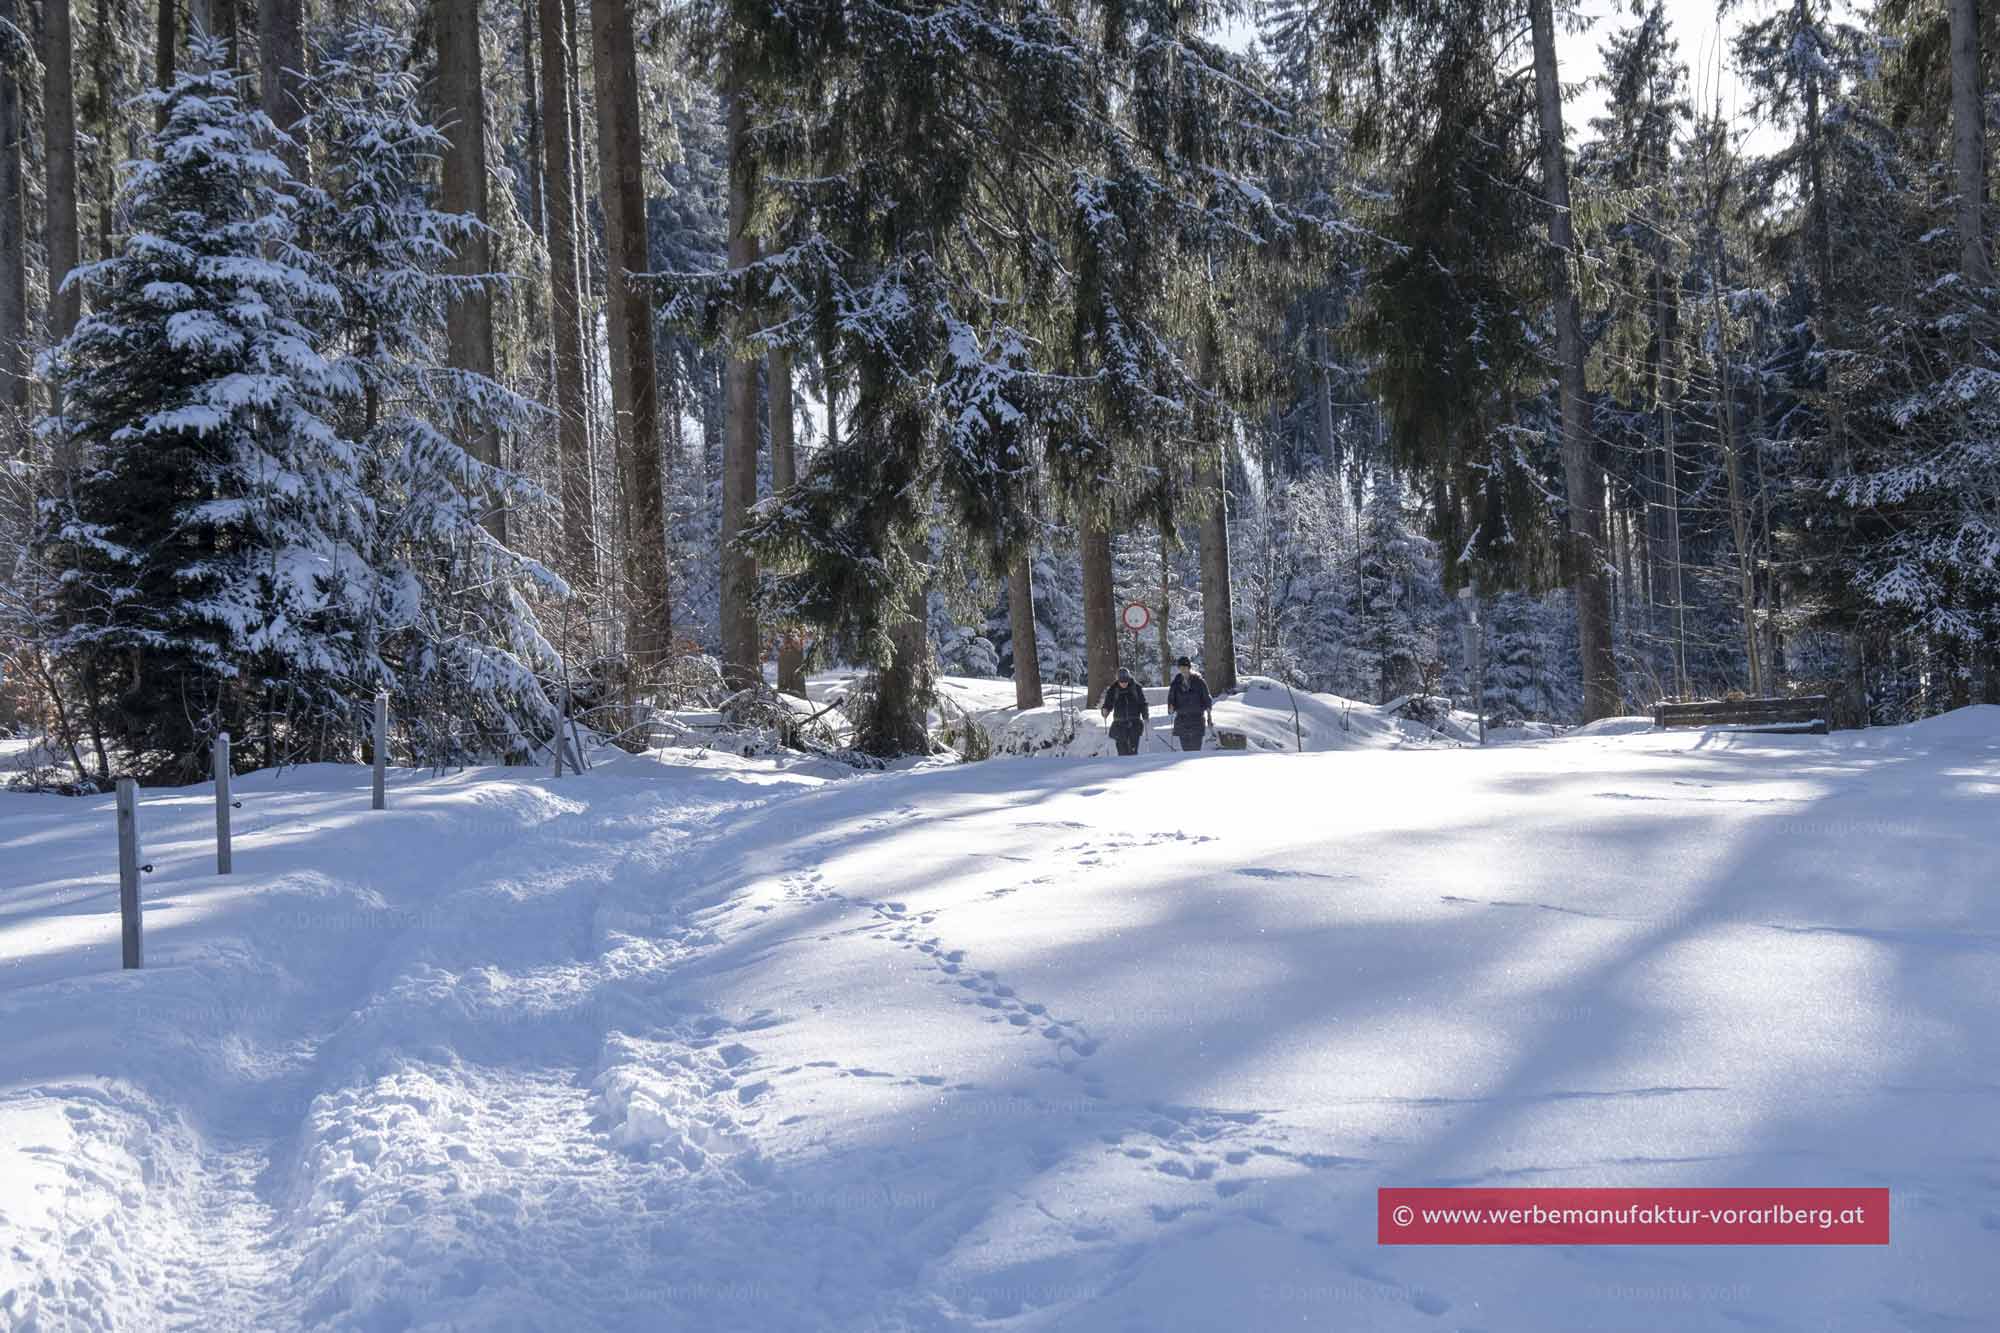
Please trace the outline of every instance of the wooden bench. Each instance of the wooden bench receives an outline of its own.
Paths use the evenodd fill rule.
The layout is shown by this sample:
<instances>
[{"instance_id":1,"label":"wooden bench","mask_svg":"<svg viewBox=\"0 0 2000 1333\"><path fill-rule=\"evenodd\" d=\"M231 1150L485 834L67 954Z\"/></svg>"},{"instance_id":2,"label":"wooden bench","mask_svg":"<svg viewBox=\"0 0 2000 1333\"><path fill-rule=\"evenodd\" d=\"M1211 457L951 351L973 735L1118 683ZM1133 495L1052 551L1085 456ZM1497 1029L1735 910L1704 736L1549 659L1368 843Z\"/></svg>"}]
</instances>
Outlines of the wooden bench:
<instances>
[{"instance_id":1,"label":"wooden bench","mask_svg":"<svg viewBox=\"0 0 2000 1333\"><path fill-rule=\"evenodd\" d=\"M1681 727L1724 727L1753 732L1827 734L1830 700L1824 694L1786 698L1757 698L1656 704L1652 710L1656 728L1667 729Z\"/></svg>"}]
</instances>

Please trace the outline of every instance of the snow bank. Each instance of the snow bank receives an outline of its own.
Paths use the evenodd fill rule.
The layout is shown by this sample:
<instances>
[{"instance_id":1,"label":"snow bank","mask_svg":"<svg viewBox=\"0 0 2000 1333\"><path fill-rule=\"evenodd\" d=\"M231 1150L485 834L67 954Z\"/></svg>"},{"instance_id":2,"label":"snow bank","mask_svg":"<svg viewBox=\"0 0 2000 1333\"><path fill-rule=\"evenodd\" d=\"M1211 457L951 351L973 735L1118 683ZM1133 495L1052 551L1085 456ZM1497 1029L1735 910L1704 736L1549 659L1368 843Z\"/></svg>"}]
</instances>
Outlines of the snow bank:
<instances>
[{"instance_id":1,"label":"snow bank","mask_svg":"<svg viewBox=\"0 0 2000 1333\"><path fill-rule=\"evenodd\" d=\"M1653 732L1655 725L1651 717L1634 715L1599 719L1575 728L1567 734L1580 737L1601 736L1622 736Z\"/></svg>"},{"instance_id":2,"label":"snow bank","mask_svg":"<svg viewBox=\"0 0 2000 1333\"><path fill-rule=\"evenodd\" d=\"M1396 715L1393 706L1370 705L1333 695L1294 690L1270 678L1248 677L1238 690L1217 700L1212 711L1216 730L1242 733L1250 750L1269 752L1316 752L1464 744L1476 739L1476 720L1469 714L1457 715L1443 731ZM990 735L995 756L1090 758L1116 755L1107 727L1083 691L1070 689L1060 701L1057 689L1047 688L1042 709L1016 710L1012 681L945 677L938 687ZM1180 753L1166 706L1167 689L1149 686L1146 691L1153 713L1140 753ZM1220 748L1213 733L1204 741L1207 750Z\"/></svg>"}]
</instances>

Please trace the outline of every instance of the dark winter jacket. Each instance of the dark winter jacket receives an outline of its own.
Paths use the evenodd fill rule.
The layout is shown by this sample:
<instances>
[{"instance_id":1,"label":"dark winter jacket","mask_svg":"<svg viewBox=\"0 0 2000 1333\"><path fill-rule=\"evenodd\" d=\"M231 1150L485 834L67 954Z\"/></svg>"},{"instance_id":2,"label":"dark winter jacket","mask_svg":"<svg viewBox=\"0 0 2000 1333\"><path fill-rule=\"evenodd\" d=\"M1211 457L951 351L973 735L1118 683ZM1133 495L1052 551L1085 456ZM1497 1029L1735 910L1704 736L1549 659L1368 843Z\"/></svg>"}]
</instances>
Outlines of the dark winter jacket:
<instances>
[{"instance_id":1,"label":"dark winter jacket","mask_svg":"<svg viewBox=\"0 0 2000 1333\"><path fill-rule=\"evenodd\" d=\"M1174 716L1176 731L1201 729L1214 701L1203 678L1199 673L1189 672L1185 677L1177 675L1168 690L1167 705Z\"/></svg>"},{"instance_id":2,"label":"dark winter jacket","mask_svg":"<svg viewBox=\"0 0 2000 1333\"><path fill-rule=\"evenodd\" d=\"M1149 708L1143 688L1135 682L1122 686L1115 682L1106 690L1100 705L1100 713L1111 713L1114 725L1125 724L1142 724L1149 716Z\"/></svg>"}]
</instances>

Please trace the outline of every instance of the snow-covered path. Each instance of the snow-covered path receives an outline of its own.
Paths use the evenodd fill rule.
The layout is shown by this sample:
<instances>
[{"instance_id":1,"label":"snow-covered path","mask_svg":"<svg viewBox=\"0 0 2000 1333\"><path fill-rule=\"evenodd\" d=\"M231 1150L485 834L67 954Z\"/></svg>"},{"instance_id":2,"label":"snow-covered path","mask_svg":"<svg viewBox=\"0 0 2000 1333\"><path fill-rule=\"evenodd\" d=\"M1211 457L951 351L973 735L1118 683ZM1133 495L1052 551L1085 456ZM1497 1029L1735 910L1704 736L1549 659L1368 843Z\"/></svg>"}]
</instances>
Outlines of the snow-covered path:
<instances>
[{"instance_id":1,"label":"snow-covered path","mask_svg":"<svg viewBox=\"0 0 2000 1333\"><path fill-rule=\"evenodd\" d=\"M119 974L109 802L0 795L0 1327L1401 1329L1982 1328L2000 1313L2000 1080L2000 710L1983 708L1907 728L1825 738L1607 734L1498 749L1006 761L843 780L759 761L619 761L559 782L514 771L400 778L387 813L368 812L364 773L326 768L239 780L237 875L210 876L205 789L147 800L148 969ZM1376 1187L1452 1183L1556 1185L1888 1185L1896 1208L1888 1248L1377 1248Z\"/></svg>"}]
</instances>

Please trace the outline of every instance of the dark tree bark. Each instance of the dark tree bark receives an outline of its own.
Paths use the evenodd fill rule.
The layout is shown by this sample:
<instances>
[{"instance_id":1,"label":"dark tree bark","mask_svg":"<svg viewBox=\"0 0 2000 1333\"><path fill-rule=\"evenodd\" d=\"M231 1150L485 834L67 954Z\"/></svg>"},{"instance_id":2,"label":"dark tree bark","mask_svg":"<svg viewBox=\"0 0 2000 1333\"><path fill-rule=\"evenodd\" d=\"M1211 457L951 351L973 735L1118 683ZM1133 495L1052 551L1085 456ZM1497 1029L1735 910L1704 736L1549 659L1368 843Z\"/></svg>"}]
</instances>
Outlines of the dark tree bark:
<instances>
[{"instance_id":1,"label":"dark tree bark","mask_svg":"<svg viewBox=\"0 0 2000 1333\"><path fill-rule=\"evenodd\" d=\"M595 520L584 374L577 214L577 166L572 142L569 30L561 0L538 0L543 108L540 117L545 160L546 236L551 275L551 330L558 438L565 574L573 580L589 579L595 572L594 541Z\"/></svg>"},{"instance_id":2,"label":"dark tree bark","mask_svg":"<svg viewBox=\"0 0 2000 1333\"><path fill-rule=\"evenodd\" d=\"M1025 550L1010 563L1008 574L1008 595L1011 647L1013 658L1013 678L1016 686L1017 708L1025 710L1042 707L1043 693L1038 651L1038 631L1035 618L1031 553Z\"/></svg>"},{"instance_id":3,"label":"dark tree bark","mask_svg":"<svg viewBox=\"0 0 2000 1333\"><path fill-rule=\"evenodd\" d=\"M97 195L96 240L94 259L110 259L112 252L116 193L115 164L118 159L116 130L120 102L115 75L116 38L111 0L95 0L90 54L96 115L92 130L97 142L93 192Z\"/></svg>"},{"instance_id":4,"label":"dark tree bark","mask_svg":"<svg viewBox=\"0 0 2000 1333\"><path fill-rule=\"evenodd\" d=\"M863 751L882 757L929 753L929 738L924 724L935 692L935 667L926 617L927 593L921 587L913 592L889 631L892 648L892 660L878 672L876 698L867 734L860 740Z\"/></svg>"},{"instance_id":5,"label":"dark tree bark","mask_svg":"<svg viewBox=\"0 0 2000 1333\"><path fill-rule=\"evenodd\" d=\"M1171 593L1170 562L1174 533L1171 524L1163 520L1160 525L1160 570L1159 603L1156 609L1155 625L1161 666L1160 680L1164 683L1172 680L1174 669L1170 630Z\"/></svg>"},{"instance_id":6,"label":"dark tree bark","mask_svg":"<svg viewBox=\"0 0 2000 1333\"><path fill-rule=\"evenodd\" d=\"M1529 0L1546 197L1550 210L1549 230L1551 274L1560 367L1559 386L1563 457L1568 509L1568 562L1574 583L1584 691L1584 721L1618 715L1623 709L1613 644L1608 583L1605 570L1603 486L1585 418L1584 347L1569 265L1575 249L1562 118L1562 101L1550 0Z\"/></svg>"},{"instance_id":7,"label":"dark tree bark","mask_svg":"<svg viewBox=\"0 0 2000 1333\"><path fill-rule=\"evenodd\" d=\"M163 90L171 88L176 78L176 58L179 35L179 11L176 0L157 0L154 57L154 80L157 87ZM166 113L163 105L156 112L155 129L164 128Z\"/></svg>"},{"instance_id":8,"label":"dark tree bark","mask_svg":"<svg viewBox=\"0 0 2000 1333\"><path fill-rule=\"evenodd\" d=\"M441 168L441 204L445 211L472 215L484 223L488 216L488 182L485 134L485 88L482 64L479 0L436 0L435 15L439 91L449 144ZM447 362L451 367L492 378L496 371L491 290L482 282L464 287L451 301L447 311ZM482 228L460 240L451 272L470 278L492 273L489 234ZM481 425L463 442L476 461L498 467L502 459L498 430ZM506 542L506 515L498 506L485 512L482 522L497 541Z\"/></svg>"},{"instance_id":9,"label":"dark tree bark","mask_svg":"<svg viewBox=\"0 0 2000 1333\"><path fill-rule=\"evenodd\" d=\"M625 458L630 530L626 544L625 579L628 604L628 654L641 680L652 677L669 661L672 648L672 619L660 450L660 423L652 307L645 287L629 275L650 270L646 226L643 160L631 0L596 0L591 11L601 206L605 221L607 308L614 412Z\"/></svg>"},{"instance_id":10,"label":"dark tree bark","mask_svg":"<svg viewBox=\"0 0 2000 1333\"><path fill-rule=\"evenodd\" d=\"M25 116L20 91L19 72L0 57L0 405L25 409L29 403L25 190L23 147ZM0 0L0 22L23 29L16 0Z\"/></svg>"},{"instance_id":11,"label":"dark tree bark","mask_svg":"<svg viewBox=\"0 0 2000 1333\"><path fill-rule=\"evenodd\" d=\"M536 0L526 0L523 6L521 61L525 87L521 114L528 158L529 178L527 183L528 221L532 232L546 243L544 160L537 62L538 42L538 16Z\"/></svg>"},{"instance_id":12,"label":"dark tree bark","mask_svg":"<svg viewBox=\"0 0 2000 1333\"><path fill-rule=\"evenodd\" d=\"M1961 252L1961 271L1974 285L1990 286L1994 277L1985 241L1983 220L1986 196L1986 156L1983 120L1983 97L1978 0L1950 0L1954 166L1957 190L1956 225Z\"/></svg>"},{"instance_id":13,"label":"dark tree bark","mask_svg":"<svg viewBox=\"0 0 2000 1333\"><path fill-rule=\"evenodd\" d=\"M1119 651L1110 538L1109 530L1093 520L1087 519L1080 524L1079 539L1082 566L1088 690L1091 706L1095 706L1114 679L1119 662Z\"/></svg>"},{"instance_id":14,"label":"dark tree bark","mask_svg":"<svg viewBox=\"0 0 2000 1333\"><path fill-rule=\"evenodd\" d=\"M756 560L737 543L756 498L758 437L756 362L732 347L725 368L726 413L720 523L720 634L725 680L734 688L744 688L761 677L759 633L754 599L757 576ZM750 230L755 168L750 158L747 97L732 88L726 92L729 193L728 208L728 256L731 269L741 270L757 262L758 240ZM754 312L740 309L730 316L737 345L754 328Z\"/></svg>"},{"instance_id":15,"label":"dark tree bark","mask_svg":"<svg viewBox=\"0 0 2000 1333\"><path fill-rule=\"evenodd\" d=\"M81 289L73 285L63 290L64 279L77 267L80 258L76 171L77 159L70 0L47 0L44 9L44 124L46 165L46 234L51 342L60 342L71 334L81 313Z\"/></svg>"},{"instance_id":16,"label":"dark tree bark","mask_svg":"<svg viewBox=\"0 0 2000 1333\"><path fill-rule=\"evenodd\" d=\"M1217 412L1205 406L1199 416L1193 482L1198 515L1199 553L1203 607L1203 677L1216 695L1234 689L1237 684L1227 506L1226 472L1223 457L1224 445ZM1213 328L1204 331L1200 341L1198 371L1204 390L1213 393L1216 384L1215 335Z\"/></svg>"},{"instance_id":17,"label":"dark tree bark","mask_svg":"<svg viewBox=\"0 0 2000 1333\"><path fill-rule=\"evenodd\" d=\"M774 490L782 491L794 485L797 479L793 390L793 351L783 347L772 350L768 358L769 430L772 455L772 482ZM806 698L803 650L795 633L787 633L778 654L777 689Z\"/></svg>"},{"instance_id":18,"label":"dark tree bark","mask_svg":"<svg viewBox=\"0 0 2000 1333\"><path fill-rule=\"evenodd\" d=\"M306 181L309 168L309 149L302 134L302 91L306 62L302 17L302 0L258 0L258 10L261 106L268 118L294 140L280 152L295 179Z\"/></svg>"}]
</instances>

